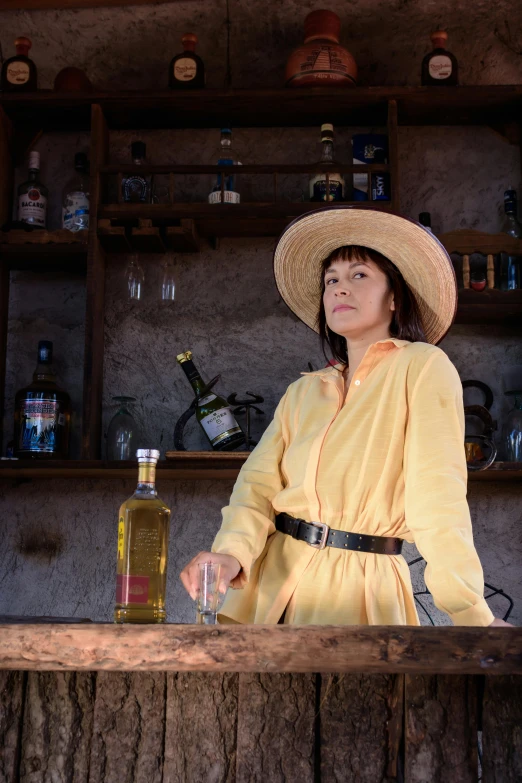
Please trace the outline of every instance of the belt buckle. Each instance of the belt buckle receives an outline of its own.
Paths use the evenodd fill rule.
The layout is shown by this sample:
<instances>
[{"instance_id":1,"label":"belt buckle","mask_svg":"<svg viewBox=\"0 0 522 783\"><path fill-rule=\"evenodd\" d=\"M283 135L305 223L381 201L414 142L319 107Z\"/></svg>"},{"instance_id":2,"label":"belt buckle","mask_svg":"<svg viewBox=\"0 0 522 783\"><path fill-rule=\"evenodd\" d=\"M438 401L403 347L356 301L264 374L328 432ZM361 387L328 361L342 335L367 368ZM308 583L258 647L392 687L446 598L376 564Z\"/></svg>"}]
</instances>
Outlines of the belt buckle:
<instances>
[{"instance_id":1,"label":"belt buckle","mask_svg":"<svg viewBox=\"0 0 522 783\"><path fill-rule=\"evenodd\" d=\"M317 544L310 544L311 547L319 550L323 550L326 546L328 536L330 528L327 524L318 522L311 522L312 525L321 529L322 531L321 541Z\"/></svg>"}]
</instances>

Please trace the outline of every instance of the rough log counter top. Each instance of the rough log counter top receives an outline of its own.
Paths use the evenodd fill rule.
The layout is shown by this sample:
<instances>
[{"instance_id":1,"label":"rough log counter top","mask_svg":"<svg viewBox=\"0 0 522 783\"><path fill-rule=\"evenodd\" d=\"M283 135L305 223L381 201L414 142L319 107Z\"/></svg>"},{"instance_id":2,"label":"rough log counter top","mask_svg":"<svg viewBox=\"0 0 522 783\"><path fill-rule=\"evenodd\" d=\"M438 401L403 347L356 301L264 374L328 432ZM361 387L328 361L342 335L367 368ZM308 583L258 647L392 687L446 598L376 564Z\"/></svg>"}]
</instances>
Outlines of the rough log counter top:
<instances>
[{"instance_id":1,"label":"rough log counter top","mask_svg":"<svg viewBox=\"0 0 522 783\"><path fill-rule=\"evenodd\" d=\"M39 624L0 624L0 783L69 783L230 783L240 781L317 783L403 781L410 783L465 783L472 781L512 783L522 781L522 629L306 626L117 626L110 624Z\"/></svg>"}]
</instances>

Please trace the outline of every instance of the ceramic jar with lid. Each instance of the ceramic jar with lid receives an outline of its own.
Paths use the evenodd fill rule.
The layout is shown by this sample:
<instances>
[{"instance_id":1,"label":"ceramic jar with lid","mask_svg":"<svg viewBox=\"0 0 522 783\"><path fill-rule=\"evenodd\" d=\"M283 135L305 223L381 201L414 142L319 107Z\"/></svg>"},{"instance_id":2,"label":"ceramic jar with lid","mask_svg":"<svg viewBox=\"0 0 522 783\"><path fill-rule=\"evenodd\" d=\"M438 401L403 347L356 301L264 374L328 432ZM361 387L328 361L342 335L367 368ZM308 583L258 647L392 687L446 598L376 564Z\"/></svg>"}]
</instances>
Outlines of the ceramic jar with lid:
<instances>
[{"instance_id":1,"label":"ceramic jar with lid","mask_svg":"<svg viewBox=\"0 0 522 783\"><path fill-rule=\"evenodd\" d=\"M292 52L287 63L285 77L286 86L291 87L313 86L348 87L356 85L357 75L357 66L353 57L339 42L341 26L340 18L334 12L327 10L317 10L308 14L304 21L305 35L304 43Z\"/></svg>"}]
</instances>

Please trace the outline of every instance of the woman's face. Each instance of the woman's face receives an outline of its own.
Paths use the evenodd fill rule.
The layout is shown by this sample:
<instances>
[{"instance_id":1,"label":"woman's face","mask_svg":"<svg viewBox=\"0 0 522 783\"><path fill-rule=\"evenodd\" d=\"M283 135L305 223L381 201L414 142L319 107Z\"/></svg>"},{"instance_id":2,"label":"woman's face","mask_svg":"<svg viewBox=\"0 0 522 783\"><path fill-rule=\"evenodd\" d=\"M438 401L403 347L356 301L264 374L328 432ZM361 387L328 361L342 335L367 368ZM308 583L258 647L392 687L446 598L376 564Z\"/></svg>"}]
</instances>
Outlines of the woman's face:
<instances>
[{"instance_id":1,"label":"woman's face","mask_svg":"<svg viewBox=\"0 0 522 783\"><path fill-rule=\"evenodd\" d=\"M325 273L325 288L323 300L327 325L334 332L349 339L355 339L365 334L389 336L389 328L395 307L393 293L390 289L386 275L373 261L357 258L351 261L335 259ZM386 339L379 336L375 339Z\"/></svg>"}]
</instances>

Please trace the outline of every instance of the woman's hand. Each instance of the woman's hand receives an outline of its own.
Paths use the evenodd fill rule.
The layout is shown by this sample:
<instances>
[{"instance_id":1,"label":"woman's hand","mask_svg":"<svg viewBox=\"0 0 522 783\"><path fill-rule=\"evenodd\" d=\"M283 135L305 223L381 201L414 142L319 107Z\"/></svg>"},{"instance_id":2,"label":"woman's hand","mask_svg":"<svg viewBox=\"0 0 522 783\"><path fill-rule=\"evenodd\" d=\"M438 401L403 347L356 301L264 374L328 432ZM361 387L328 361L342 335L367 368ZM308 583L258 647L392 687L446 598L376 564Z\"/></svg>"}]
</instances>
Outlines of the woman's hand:
<instances>
[{"instance_id":1,"label":"woman's hand","mask_svg":"<svg viewBox=\"0 0 522 783\"><path fill-rule=\"evenodd\" d=\"M491 624L487 627L516 627L510 623L506 622L501 619L495 618Z\"/></svg>"},{"instance_id":2,"label":"woman's hand","mask_svg":"<svg viewBox=\"0 0 522 783\"><path fill-rule=\"evenodd\" d=\"M232 581L241 570L241 565L237 559L231 555L206 552L200 552L185 566L180 575L181 580L185 588L193 600L196 600L199 581L199 563L209 562L221 565L219 591L224 594Z\"/></svg>"}]
</instances>

